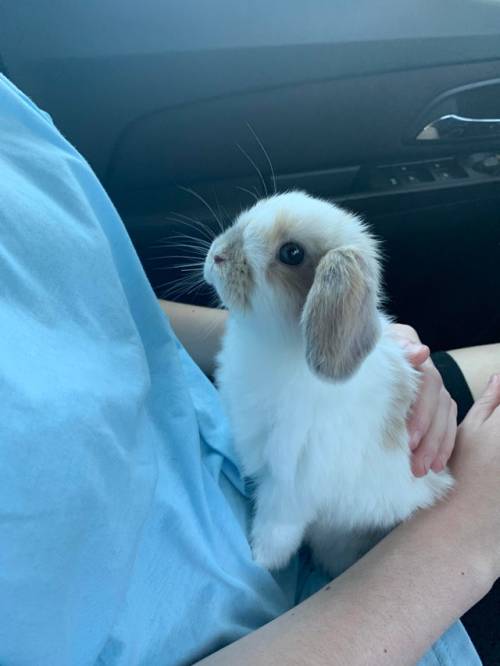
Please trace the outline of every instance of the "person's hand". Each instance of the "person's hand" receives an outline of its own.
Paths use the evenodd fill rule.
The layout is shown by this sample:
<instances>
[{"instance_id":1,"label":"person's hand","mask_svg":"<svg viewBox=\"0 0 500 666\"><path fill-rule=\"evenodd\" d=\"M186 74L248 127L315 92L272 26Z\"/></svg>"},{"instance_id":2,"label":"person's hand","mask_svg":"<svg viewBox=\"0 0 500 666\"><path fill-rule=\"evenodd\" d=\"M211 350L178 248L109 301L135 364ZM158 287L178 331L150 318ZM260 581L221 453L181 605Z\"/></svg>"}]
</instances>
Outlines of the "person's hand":
<instances>
[{"instance_id":1,"label":"person's hand","mask_svg":"<svg viewBox=\"0 0 500 666\"><path fill-rule=\"evenodd\" d=\"M474 404L459 428L455 450L450 462L450 468L456 480L456 487L452 501L461 503L461 516L475 516L476 535L472 535L471 539L475 540L482 553L487 556L487 563L493 566L493 580L500 577L500 404L500 373L492 376L484 393Z\"/></svg>"},{"instance_id":2,"label":"person's hand","mask_svg":"<svg viewBox=\"0 0 500 666\"><path fill-rule=\"evenodd\" d=\"M457 429L457 406L444 386L441 376L431 360L429 348L421 343L416 331L410 326L399 324L392 324L391 333L394 338L403 348L409 361L422 374L419 394L413 407L407 423L410 439L410 447L412 451L412 470L416 477L424 476L431 469L436 472L443 471L454 448Z\"/></svg>"}]
</instances>

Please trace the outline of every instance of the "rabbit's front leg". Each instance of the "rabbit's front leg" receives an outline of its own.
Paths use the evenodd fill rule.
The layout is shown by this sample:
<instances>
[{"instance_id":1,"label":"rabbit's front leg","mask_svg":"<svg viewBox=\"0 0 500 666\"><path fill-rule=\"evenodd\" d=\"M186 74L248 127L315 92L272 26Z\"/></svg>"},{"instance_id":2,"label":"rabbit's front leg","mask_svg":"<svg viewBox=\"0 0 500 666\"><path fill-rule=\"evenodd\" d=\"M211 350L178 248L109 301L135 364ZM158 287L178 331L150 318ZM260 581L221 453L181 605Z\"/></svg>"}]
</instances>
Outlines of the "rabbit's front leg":
<instances>
[{"instance_id":1,"label":"rabbit's front leg","mask_svg":"<svg viewBox=\"0 0 500 666\"><path fill-rule=\"evenodd\" d=\"M259 485L256 495L256 510L252 527L251 542L254 560L266 569L278 569L283 568L298 549L302 541L307 523L307 518L303 509L301 510L291 492L278 482L270 477L263 479Z\"/></svg>"}]
</instances>

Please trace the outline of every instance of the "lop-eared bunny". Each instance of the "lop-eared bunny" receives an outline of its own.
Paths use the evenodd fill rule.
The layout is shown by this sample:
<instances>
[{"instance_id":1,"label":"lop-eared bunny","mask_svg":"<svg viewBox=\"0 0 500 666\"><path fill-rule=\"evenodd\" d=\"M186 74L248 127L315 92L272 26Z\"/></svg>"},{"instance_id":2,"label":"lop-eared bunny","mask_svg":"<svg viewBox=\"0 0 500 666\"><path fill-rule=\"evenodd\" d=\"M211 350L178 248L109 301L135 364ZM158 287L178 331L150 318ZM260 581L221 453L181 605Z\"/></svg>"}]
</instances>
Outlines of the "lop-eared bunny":
<instances>
[{"instance_id":1,"label":"lop-eared bunny","mask_svg":"<svg viewBox=\"0 0 500 666\"><path fill-rule=\"evenodd\" d=\"M205 260L204 279L215 288L230 313L215 376L233 428L236 448L244 474L255 481L255 510L251 538L254 558L269 569L283 567L304 540L310 544L316 559L333 575L340 573L397 523L409 517L417 508L430 506L453 485L448 471L415 479L411 471L406 417L416 394L419 374L409 366L400 347L388 336L388 318L378 309L380 270L376 243L357 217L329 203L296 191L264 199L239 216L233 226L215 239Z\"/></svg>"}]
</instances>

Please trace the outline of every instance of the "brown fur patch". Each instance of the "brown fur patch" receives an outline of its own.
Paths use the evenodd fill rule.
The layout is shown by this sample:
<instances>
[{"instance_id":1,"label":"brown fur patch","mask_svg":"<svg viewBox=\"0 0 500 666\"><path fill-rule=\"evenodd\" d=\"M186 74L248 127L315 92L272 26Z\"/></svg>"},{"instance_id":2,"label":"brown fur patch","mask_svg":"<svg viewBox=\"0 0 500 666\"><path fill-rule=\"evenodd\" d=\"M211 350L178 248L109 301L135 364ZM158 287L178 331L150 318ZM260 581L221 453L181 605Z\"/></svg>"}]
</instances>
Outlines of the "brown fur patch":
<instances>
[{"instance_id":1,"label":"brown fur patch","mask_svg":"<svg viewBox=\"0 0 500 666\"><path fill-rule=\"evenodd\" d=\"M226 242L222 250L223 255L227 258L227 274L225 277L225 289L230 299L243 309L247 309L250 305L251 296L254 285L253 273L243 251L243 229L240 227L233 227L226 232Z\"/></svg>"},{"instance_id":2,"label":"brown fur patch","mask_svg":"<svg viewBox=\"0 0 500 666\"><path fill-rule=\"evenodd\" d=\"M395 385L393 389L394 398L391 404L390 411L384 427L384 432L382 442L384 447L390 449L398 448L404 440L404 436L407 432L406 424L406 420L412 404L416 396L416 390L417 382L408 384L405 378L395 369L393 375L396 379Z\"/></svg>"},{"instance_id":3,"label":"brown fur patch","mask_svg":"<svg viewBox=\"0 0 500 666\"><path fill-rule=\"evenodd\" d=\"M282 214L276 221L266 240L273 251L273 257L267 268L266 276L271 284L277 285L290 296L298 314L300 313L314 280L315 272L320 260L327 250L325 244L310 238L304 240L295 236L285 214ZM305 251L304 261L296 266L285 265L276 257L281 246L289 242L295 242L301 245Z\"/></svg>"},{"instance_id":4,"label":"brown fur patch","mask_svg":"<svg viewBox=\"0 0 500 666\"><path fill-rule=\"evenodd\" d=\"M302 321L306 344L306 356L309 366L316 374L329 379L344 380L352 375L375 345L380 332L380 327L376 305L376 284L371 275L369 264L355 248L343 247L327 252L318 265L314 281L306 301L302 317Z\"/></svg>"}]
</instances>

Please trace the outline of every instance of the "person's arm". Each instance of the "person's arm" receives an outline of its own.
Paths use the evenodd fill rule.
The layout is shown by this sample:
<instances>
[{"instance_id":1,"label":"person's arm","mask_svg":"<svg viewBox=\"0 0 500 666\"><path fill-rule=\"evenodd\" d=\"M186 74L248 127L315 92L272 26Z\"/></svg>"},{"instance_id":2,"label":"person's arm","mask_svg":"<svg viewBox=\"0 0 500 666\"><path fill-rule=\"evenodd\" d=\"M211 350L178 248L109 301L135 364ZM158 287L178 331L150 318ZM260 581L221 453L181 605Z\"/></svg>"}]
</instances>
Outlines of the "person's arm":
<instances>
[{"instance_id":1,"label":"person's arm","mask_svg":"<svg viewBox=\"0 0 500 666\"><path fill-rule=\"evenodd\" d=\"M227 316L227 311L219 309L183 304L170 301L160 300L160 305L169 318L174 332L193 359L208 376L213 375L216 355L220 348L221 340Z\"/></svg>"},{"instance_id":2,"label":"person's arm","mask_svg":"<svg viewBox=\"0 0 500 666\"><path fill-rule=\"evenodd\" d=\"M253 633L199 662L200 666L277 666L298 664L312 666L379 666L412 666L452 623L488 592L500 572L500 487L498 483L500 470L500 376L474 406L461 429L454 458L454 471L458 485L448 500L429 510L420 512L411 520L398 527L355 565L308 600Z\"/></svg>"},{"instance_id":3,"label":"person's arm","mask_svg":"<svg viewBox=\"0 0 500 666\"><path fill-rule=\"evenodd\" d=\"M466 611L487 592L492 583L487 567L450 504L444 504L435 510L423 513L395 530L353 567L302 604L244 638L202 661L203 666L279 666L286 665L331 666L379 666L413 666L454 620Z\"/></svg>"}]
</instances>

